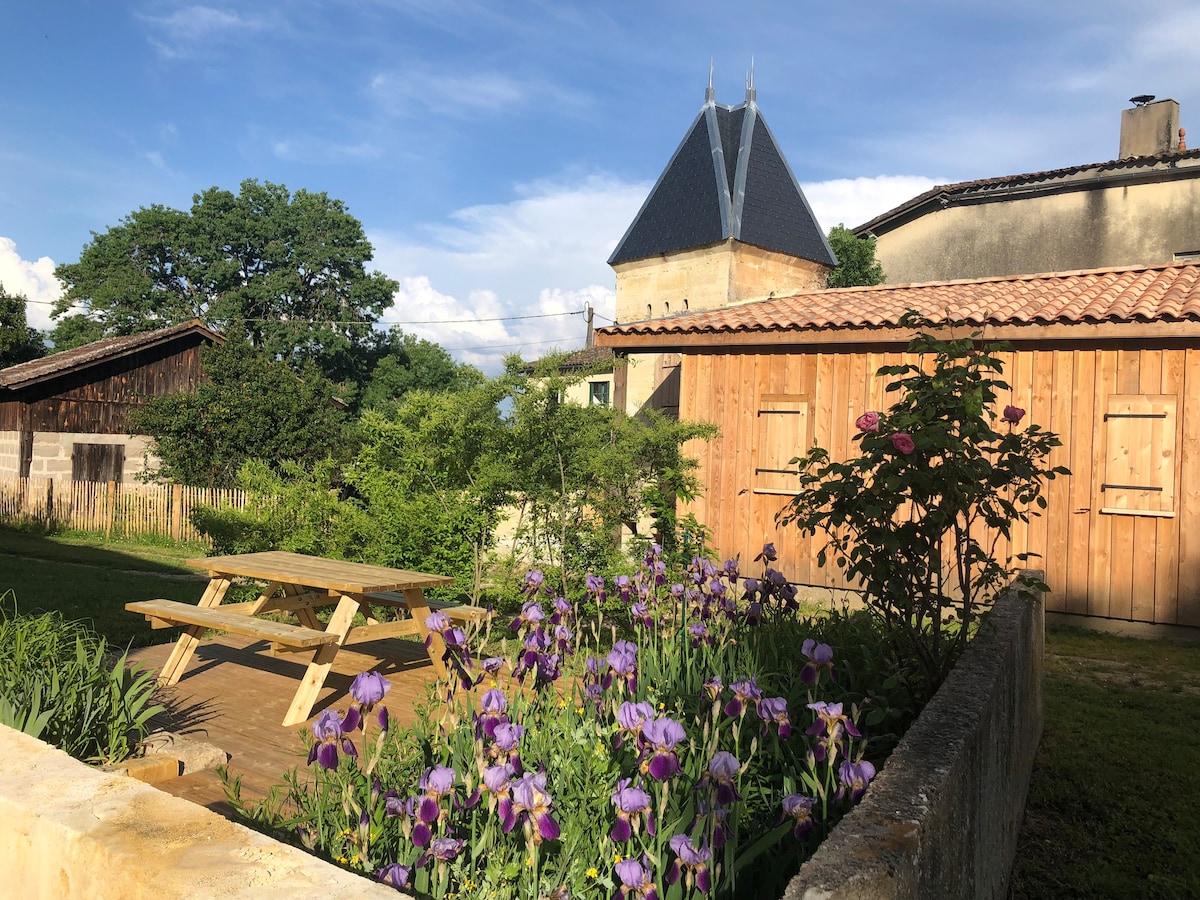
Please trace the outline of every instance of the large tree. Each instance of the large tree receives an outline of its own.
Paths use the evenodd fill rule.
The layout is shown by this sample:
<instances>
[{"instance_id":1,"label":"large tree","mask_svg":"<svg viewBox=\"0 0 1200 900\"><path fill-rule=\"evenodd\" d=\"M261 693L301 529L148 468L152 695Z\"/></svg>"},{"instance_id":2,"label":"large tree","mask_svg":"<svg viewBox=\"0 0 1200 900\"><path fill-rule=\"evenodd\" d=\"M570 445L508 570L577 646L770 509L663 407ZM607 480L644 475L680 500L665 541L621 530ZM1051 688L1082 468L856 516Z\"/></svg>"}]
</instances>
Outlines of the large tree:
<instances>
[{"instance_id":1,"label":"large tree","mask_svg":"<svg viewBox=\"0 0 1200 900\"><path fill-rule=\"evenodd\" d=\"M876 258L876 242L874 237L859 238L841 223L831 229L828 236L829 242L839 262L838 266L829 273L826 287L833 288L876 285L883 283L885 276L881 265Z\"/></svg>"},{"instance_id":2,"label":"large tree","mask_svg":"<svg viewBox=\"0 0 1200 900\"><path fill-rule=\"evenodd\" d=\"M285 186L247 179L237 194L215 187L195 195L189 212L156 205L139 209L102 234L95 233L76 263L60 265L55 271L65 290L53 313L61 317L76 304L93 327L83 327L75 314L64 319L52 335L57 348L100 336L128 334L199 318L231 334L244 333L251 343L297 368L310 361L334 382L365 380L377 345L372 326L391 301L398 284L382 274L366 270L374 252L360 224L337 199L303 190L291 194Z\"/></svg>"},{"instance_id":3,"label":"large tree","mask_svg":"<svg viewBox=\"0 0 1200 900\"><path fill-rule=\"evenodd\" d=\"M202 363L206 379L195 391L159 396L131 413L129 428L155 438L155 450L161 462L160 477L190 485L210 487L230 487L244 462L253 458L275 468L287 462L310 466L324 458L352 452L344 439L345 414L334 397L333 385L312 368L301 375L238 338L203 350Z\"/></svg>"},{"instance_id":4,"label":"large tree","mask_svg":"<svg viewBox=\"0 0 1200 900\"><path fill-rule=\"evenodd\" d=\"M27 301L24 295L7 293L0 283L0 369L40 357L45 354L46 349L40 332L27 324Z\"/></svg>"}]
</instances>

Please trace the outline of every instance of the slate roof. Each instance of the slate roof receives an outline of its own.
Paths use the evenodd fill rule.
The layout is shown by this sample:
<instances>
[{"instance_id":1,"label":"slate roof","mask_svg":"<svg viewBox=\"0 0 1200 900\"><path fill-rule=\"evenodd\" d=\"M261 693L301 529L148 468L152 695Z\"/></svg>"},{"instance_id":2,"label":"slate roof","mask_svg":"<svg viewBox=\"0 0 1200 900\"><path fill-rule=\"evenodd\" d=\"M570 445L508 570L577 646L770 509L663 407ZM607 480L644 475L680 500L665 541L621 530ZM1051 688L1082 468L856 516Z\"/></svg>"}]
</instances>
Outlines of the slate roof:
<instances>
[{"instance_id":1,"label":"slate roof","mask_svg":"<svg viewBox=\"0 0 1200 900\"><path fill-rule=\"evenodd\" d=\"M733 107L716 104L710 88L706 102L608 261L612 265L721 242L730 238L768 250L780 252L833 267L838 263L799 185L751 94L743 104Z\"/></svg>"},{"instance_id":2,"label":"slate roof","mask_svg":"<svg viewBox=\"0 0 1200 900\"><path fill-rule=\"evenodd\" d=\"M104 362L154 346L192 332L197 333L212 341L224 341L223 337L205 326L199 319L138 334L105 338L88 344L0 370L0 388L15 388L52 377L70 370L76 370Z\"/></svg>"},{"instance_id":3,"label":"slate roof","mask_svg":"<svg viewBox=\"0 0 1200 900\"><path fill-rule=\"evenodd\" d=\"M832 289L751 302L725 308L597 329L597 339L607 346L621 346L622 335L684 335L895 327L908 309L916 310L932 323L965 322L976 325L1175 321L1200 321L1200 265L1180 264L916 284Z\"/></svg>"},{"instance_id":4,"label":"slate roof","mask_svg":"<svg viewBox=\"0 0 1200 900\"><path fill-rule=\"evenodd\" d=\"M1052 170L988 178L936 186L921 194L853 229L854 233L860 236L873 231L882 230L894 220L907 218L906 213L916 213L919 208L935 200L951 201L971 197L984 197L1011 189L1076 181L1081 185L1093 186L1106 180L1136 173L1138 169L1148 173L1159 170L1178 176L1178 168L1195 170L1186 174L1200 177L1200 167L1195 167L1195 161L1200 161L1200 148L1187 151L1130 158L1071 166Z\"/></svg>"}]
</instances>

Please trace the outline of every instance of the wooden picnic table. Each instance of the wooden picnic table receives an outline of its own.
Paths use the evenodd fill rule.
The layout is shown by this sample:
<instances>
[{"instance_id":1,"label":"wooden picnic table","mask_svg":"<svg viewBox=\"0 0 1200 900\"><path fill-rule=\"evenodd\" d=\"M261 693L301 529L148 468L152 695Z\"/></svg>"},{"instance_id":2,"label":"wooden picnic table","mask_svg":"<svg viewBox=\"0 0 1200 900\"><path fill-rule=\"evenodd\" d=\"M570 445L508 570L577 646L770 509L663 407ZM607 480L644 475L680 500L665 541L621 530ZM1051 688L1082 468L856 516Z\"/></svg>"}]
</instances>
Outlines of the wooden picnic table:
<instances>
[{"instance_id":1,"label":"wooden picnic table","mask_svg":"<svg viewBox=\"0 0 1200 900\"><path fill-rule=\"evenodd\" d=\"M291 652L315 651L282 724L288 726L306 722L341 646L412 634L428 640L427 652L438 675L445 675L444 643L439 632L430 633L424 622L432 607L424 596L424 588L452 584L454 578L279 551L272 551L187 560L186 565L209 572L210 582L197 606L163 599L128 603L125 609L145 615L155 627L187 626L159 675L159 684L172 685L178 682L208 627L268 640L274 649ZM235 577L268 583L255 601L221 605ZM378 621L371 604L409 609L410 619ZM468 619L484 613L478 608L432 603L453 618ZM288 612L296 617L298 625L257 618L267 612ZM327 624L322 624L313 611L319 606L336 606ZM361 611L367 624L354 627L353 620Z\"/></svg>"}]
</instances>

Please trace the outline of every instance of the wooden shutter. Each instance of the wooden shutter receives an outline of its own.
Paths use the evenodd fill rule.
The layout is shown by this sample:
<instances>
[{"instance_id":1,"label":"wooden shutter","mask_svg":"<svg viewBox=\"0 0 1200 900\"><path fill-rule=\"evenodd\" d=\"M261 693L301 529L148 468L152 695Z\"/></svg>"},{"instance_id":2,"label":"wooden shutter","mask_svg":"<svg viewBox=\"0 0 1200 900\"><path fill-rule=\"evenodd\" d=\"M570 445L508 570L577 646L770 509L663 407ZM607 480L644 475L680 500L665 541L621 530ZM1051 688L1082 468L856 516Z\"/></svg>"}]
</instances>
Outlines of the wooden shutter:
<instances>
[{"instance_id":1,"label":"wooden shutter","mask_svg":"<svg viewBox=\"0 0 1200 900\"><path fill-rule=\"evenodd\" d=\"M756 459L753 484L755 493L793 494L799 489L796 477L797 467L789 461L803 454L807 448L809 405L807 395L789 394L766 394L761 397L757 414L757 434Z\"/></svg>"},{"instance_id":2,"label":"wooden shutter","mask_svg":"<svg viewBox=\"0 0 1200 900\"><path fill-rule=\"evenodd\" d=\"M1100 512L1111 514L1157 516L1173 516L1175 512L1175 463L1177 398L1173 395L1109 395L1104 418L1106 457Z\"/></svg>"},{"instance_id":3,"label":"wooden shutter","mask_svg":"<svg viewBox=\"0 0 1200 900\"><path fill-rule=\"evenodd\" d=\"M122 482L125 446L118 444L106 444L74 443L73 448L72 461L73 481L102 482Z\"/></svg>"}]
</instances>

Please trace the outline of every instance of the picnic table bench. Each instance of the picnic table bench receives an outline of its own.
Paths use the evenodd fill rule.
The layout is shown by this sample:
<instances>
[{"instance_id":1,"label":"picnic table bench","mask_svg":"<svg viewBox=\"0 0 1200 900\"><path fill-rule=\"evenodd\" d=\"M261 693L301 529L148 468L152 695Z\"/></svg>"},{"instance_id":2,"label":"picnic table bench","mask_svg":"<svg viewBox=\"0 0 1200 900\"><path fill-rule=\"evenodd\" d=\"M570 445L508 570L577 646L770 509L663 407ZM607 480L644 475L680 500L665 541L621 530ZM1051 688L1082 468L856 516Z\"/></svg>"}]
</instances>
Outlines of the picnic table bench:
<instances>
[{"instance_id":1,"label":"picnic table bench","mask_svg":"<svg viewBox=\"0 0 1200 900\"><path fill-rule=\"evenodd\" d=\"M155 628L187 626L159 675L159 684L172 685L179 681L206 629L230 632L269 641L273 649L289 652L315 651L313 656L282 724L293 725L307 721L339 649L343 646L413 634L426 641L430 661L440 676L447 674L442 657L446 649L440 633L430 632L424 622L432 609L441 609L455 623L478 621L488 614L481 608L426 600L423 588L453 583L454 578L278 551L187 560L188 566L209 571L210 582L197 606L170 600L137 601L126 604L126 610L144 615ZM234 577L265 581L267 586L255 601L221 605ZM371 605L408 609L411 618L387 621L377 619ZM259 617L268 612L286 612L296 617L298 625ZM336 607L327 624L320 622L313 609L322 606ZM354 626L354 619L361 611L367 624Z\"/></svg>"}]
</instances>

